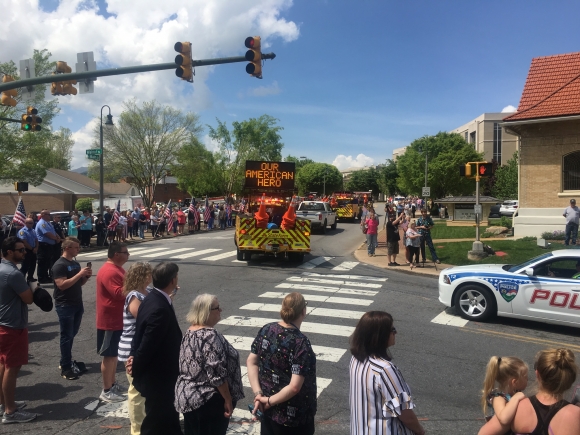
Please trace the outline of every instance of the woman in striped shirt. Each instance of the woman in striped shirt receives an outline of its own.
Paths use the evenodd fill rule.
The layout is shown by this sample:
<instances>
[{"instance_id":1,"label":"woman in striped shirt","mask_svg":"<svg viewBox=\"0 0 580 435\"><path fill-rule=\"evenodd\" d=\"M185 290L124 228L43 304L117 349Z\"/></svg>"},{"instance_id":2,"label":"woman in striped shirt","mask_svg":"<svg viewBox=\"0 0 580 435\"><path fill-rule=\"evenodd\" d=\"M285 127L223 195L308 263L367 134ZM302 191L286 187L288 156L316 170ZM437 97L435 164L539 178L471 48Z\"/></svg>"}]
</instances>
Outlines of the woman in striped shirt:
<instances>
[{"instance_id":1,"label":"woman in striped shirt","mask_svg":"<svg viewBox=\"0 0 580 435\"><path fill-rule=\"evenodd\" d=\"M148 294L147 287L152 281L152 269L149 263L136 262L132 265L125 275L124 279L123 294L126 297L123 312L123 330L119 344L118 357L119 361L126 362L130 355L132 341L135 334L135 329L136 319L139 307L144 298ZM145 398L137 391L133 385L133 379L131 375L127 374L129 384L128 393L128 409L131 425L131 434L136 435L140 434L141 424L145 416Z\"/></svg>"},{"instance_id":2,"label":"woman in striped shirt","mask_svg":"<svg viewBox=\"0 0 580 435\"><path fill-rule=\"evenodd\" d=\"M412 400L411 392L398 368L392 363L388 347L395 345L395 336L397 332L393 325L392 315L382 311L371 311L364 314L358 323L350 341L352 355L350 365L350 407L351 435L424 435L425 431L419 422L413 410L415 406Z\"/></svg>"}]
</instances>

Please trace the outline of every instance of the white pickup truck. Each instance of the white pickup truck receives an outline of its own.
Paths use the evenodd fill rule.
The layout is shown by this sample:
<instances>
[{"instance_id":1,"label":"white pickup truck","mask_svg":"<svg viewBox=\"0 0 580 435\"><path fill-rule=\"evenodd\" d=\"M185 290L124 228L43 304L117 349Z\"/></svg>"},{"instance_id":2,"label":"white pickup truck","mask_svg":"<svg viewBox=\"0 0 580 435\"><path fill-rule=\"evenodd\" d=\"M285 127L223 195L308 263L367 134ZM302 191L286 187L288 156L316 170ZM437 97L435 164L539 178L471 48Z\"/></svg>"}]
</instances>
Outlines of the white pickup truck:
<instances>
[{"instance_id":1,"label":"white pickup truck","mask_svg":"<svg viewBox=\"0 0 580 435\"><path fill-rule=\"evenodd\" d=\"M305 218L311 221L311 228L314 232L315 229L322 229L322 233L326 233L328 225L333 231L337 226L337 214L331 208L329 203L321 201L303 201L299 206L295 214L299 217Z\"/></svg>"}]
</instances>

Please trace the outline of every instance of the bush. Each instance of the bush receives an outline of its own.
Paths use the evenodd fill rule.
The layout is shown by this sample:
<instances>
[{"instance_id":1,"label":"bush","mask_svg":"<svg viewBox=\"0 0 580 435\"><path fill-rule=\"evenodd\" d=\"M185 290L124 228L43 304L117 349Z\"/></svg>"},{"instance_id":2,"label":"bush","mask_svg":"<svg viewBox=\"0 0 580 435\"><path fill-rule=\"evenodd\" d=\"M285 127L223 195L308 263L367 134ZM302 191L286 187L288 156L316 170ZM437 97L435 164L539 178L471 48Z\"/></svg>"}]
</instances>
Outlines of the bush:
<instances>
[{"instance_id":1,"label":"bush","mask_svg":"<svg viewBox=\"0 0 580 435\"><path fill-rule=\"evenodd\" d=\"M537 237L529 236L525 236L527 237L524 237L518 240L525 241L537 241Z\"/></svg>"},{"instance_id":2,"label":"bush","mask_svg":"<svg viewBox=\"0 0 580 435\"><path fill-rule=\"evenodd\" d=\"M484 233L480 234L480 238L489 238L494 237L497 235L490 233L486 232L482 232Z\"/></svg>"},{"instance_id":3,"label":"bush","mask_svg":"<svg viewBox=\"0 0 580 435\"><path fill-rule=\"evenodd\" d=\"M505 216L502 216L500 220L500 225L509 229L512 228L512 219L509 218Z\"/></svg>"},{"instance_id":4,"label":"bush","mask_svg":"<svg viewBox=\"0 0 580 435\"><path fill-rule=\"evenodd\" d=\"M78 199L75 205L75 209L79 210L80 211L85 211L87 210L92 213L92 198L82 198Z\"/></svg>"},{"instance_id":5,"label":"bush","mask_svg":"<svg viewBox=\"0 0 580 435\"><path fill-rule=\"evenodd\" d=\"M565 231L561 230L556 230L552 232L546 232L542 233L541 238L545 239L546 240L565 240Z\"/></svg>"}]
</instances>

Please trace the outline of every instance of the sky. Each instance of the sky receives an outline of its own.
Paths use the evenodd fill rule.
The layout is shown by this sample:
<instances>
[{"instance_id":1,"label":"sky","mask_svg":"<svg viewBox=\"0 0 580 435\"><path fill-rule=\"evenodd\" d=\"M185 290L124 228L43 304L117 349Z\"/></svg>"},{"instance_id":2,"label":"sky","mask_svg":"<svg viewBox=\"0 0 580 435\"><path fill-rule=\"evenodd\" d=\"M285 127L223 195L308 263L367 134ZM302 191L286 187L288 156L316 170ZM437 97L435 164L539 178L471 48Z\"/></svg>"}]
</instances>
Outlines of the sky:
<instances>
[{"instance_id":1,"label":"sky","mask_svg":"<svg viewBox=\"0 0 580 435\"><path fill-rule=\"evenodd\" d=\"M98 69L171 62L176 54L172 48L177 41L192 41L194 60L244 55L246 36L262 36L262 52L274 52L277 58L264 62L262 81L245 74L245 63L196 68L193 85L177 78L172 70L99 78L93 94L58 97L61 112L53 122L53 128L69 127L74 139L72 168L89 165L84 152L93 144L93 131L103 105L110 105L113 118L123 112L123 101L133 98L140 102L156 100L160 103L198 114L205 129L202 138L210 150L215 146L207 136L207 125L216 126L218 119L229 124L267 114L277 119L284 145L282 153L337 165L339 169L384 163L396 148L407 146L416 138L452 130L487 112L513 111L517 108L531 60L535 57L580 51L580 2L573 0L493 0L479 1L457 0L253 0L131 0L0 0L3 18L0 30L0 62L30 58L34 49L49 49L53 60L65 60L74 68L77 52L93 51Z\"/></svg>"}]
</instances>

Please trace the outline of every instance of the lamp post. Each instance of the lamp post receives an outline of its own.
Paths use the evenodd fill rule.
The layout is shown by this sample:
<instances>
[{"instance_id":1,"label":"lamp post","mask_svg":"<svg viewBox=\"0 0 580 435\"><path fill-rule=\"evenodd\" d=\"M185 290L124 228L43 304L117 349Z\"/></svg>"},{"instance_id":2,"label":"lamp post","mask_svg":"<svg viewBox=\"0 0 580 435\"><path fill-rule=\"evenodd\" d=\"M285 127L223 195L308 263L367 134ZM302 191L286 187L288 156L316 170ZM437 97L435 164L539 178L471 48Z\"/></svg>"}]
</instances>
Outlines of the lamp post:
<instances>
[{"instance_id":1,"label":"lamp post","mask_svg":"<svg viewBox=\"0 0 580 435\"><path fill-rule=\"evenodd\" d=\"M100 148L101 152L100 159L100 172L99 195L99 213L103 214L104 202L104 168L103 164L104 158L103 135L103 119L102 117L104 108L107 107L109 111L109 115L106 115L107 119L105 123L106 126L114 126L112 119L111 110L108 105L104 105L101 109L100 120Z\"/></svg>"}]
</instances>

